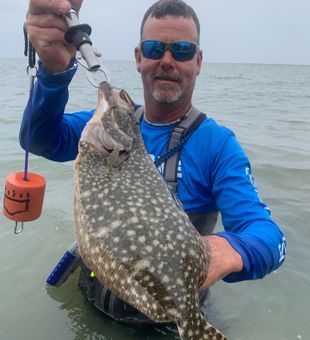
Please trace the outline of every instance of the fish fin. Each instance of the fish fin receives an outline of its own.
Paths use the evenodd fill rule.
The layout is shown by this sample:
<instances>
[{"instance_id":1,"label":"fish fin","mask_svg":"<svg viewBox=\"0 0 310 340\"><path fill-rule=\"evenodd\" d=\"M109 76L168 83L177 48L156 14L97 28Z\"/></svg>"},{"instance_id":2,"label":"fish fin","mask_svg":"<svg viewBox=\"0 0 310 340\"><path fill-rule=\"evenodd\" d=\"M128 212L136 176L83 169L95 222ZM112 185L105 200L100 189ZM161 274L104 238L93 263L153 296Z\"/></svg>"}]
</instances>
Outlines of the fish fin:
<instances>
[{"instance_id":1,"label":"fish fin","mask_svg":"<svg viewBox=\"0 0 310 340\"><path fill-rule=\"evenodd\" d=\"M227 338L218 330L205 320L201 312L197 312L192 319L190 316L183 320L177 321L177 326L180 336L182 340L227 340Z\"/></svg>"}]
</instances>

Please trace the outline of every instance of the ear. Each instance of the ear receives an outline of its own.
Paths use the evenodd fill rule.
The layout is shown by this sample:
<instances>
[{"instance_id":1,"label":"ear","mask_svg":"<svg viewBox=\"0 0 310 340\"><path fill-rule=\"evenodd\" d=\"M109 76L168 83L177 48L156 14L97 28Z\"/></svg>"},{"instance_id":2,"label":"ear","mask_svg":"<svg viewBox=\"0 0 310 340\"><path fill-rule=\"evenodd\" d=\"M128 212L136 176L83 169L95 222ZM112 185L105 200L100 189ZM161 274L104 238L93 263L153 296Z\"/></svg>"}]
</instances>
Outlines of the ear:
<instances>
[{"instance_id":1,"label":"ear","mask_svg":"<svg viewBox=\"0 0 310 340\"><path fill-rule=\"evenodd\" d=\"M203 51L199 49L199 52L198 50L196 58L197 66L197 71L196 75L198 76L200 73L202 63L203 57Z\"/></svg>"},{"instance_id":2,"label":"ear","mask_svg":"<svg viewBox=\"0 0 310 340\"><path fill-rule=\"evenodd\" d=\"M140 73L141 63L142 56L141 53L140 49L137 46L135 49L135 53L136 67L138 72Z\"/></svg>"}]
</instances>

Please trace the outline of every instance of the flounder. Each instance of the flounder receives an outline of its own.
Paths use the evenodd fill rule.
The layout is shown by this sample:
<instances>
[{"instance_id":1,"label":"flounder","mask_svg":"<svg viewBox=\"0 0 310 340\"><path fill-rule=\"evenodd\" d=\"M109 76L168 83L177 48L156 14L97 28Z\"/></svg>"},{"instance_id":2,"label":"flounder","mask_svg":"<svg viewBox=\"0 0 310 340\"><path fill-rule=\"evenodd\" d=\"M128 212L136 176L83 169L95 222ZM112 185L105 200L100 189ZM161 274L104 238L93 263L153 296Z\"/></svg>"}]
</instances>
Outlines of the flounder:
<instances>
[{"instance_id":1,"label":"flounder","mask_svg":"<svg viewBox=\"0 0 310 340\"><path fill-rule=\"evenodd\" d=\"M182 340L227 339L219 331L208 323L200 312L198 290L206 278L210 257L207 247L185 213L175 199L146 151L141 137L139 125L135 118L133 102L125 91L114 88L107 82L103 82L99 89L97 109L83 131L79 144L79 153L75 163L75 187L74 210L76 233L80 254L85 263L95 274L98 280L119 297L158 323L175 321Z\"/></svg>"}]
</instances>

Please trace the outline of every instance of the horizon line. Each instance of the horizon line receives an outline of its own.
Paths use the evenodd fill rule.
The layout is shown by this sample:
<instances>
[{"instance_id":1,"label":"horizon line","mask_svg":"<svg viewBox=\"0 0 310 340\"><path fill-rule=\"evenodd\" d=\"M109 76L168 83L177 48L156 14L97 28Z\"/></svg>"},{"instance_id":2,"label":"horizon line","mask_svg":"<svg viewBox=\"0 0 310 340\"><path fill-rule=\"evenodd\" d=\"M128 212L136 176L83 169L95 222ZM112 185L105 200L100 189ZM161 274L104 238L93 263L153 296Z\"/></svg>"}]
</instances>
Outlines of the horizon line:
<instances>
[{"instance_id":1,"label":"horizon line","mask_svg":"<svg viewBox=\"0 0 310 340\"><path fill-rule=\"evenodd\" d=\"M206 64L237 64L258 65L264 65L269 66L273 65L278 66L276 65L283 66L310 66L310 62L309 64L299 63L295 63L267 62L261 62L241 61L204 61L201 63ZM117 61L124 62L134 62L134 59L106 59L105 62L119 62ZM27 57L19 56L21 57L16 57L0 56L0 59L23 59L27 60Z\"/></svg>"}]
</instances>

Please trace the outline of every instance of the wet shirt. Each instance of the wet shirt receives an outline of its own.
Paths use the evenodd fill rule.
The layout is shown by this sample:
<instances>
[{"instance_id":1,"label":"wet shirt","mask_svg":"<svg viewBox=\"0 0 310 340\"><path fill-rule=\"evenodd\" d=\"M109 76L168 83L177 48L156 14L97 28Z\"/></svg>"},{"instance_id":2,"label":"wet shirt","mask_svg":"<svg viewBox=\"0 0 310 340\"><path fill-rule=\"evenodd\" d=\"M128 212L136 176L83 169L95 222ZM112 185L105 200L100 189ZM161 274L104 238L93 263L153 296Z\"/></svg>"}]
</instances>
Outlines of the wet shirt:
<instances>
[{"instance_id":1,"label":"wet shirt","mask_svg":"<svg viewBox=\"0 0 310 340\"><path fill-rule=\"evenodd\" d=\"M272 220L269 209L259 196L251 171L250 163L232 131L218 124L212 118L206 118L187 142L182 150L178 166L178 196L183 205L185 211L189 213L202 213L220 211L224 230L216 234L226 239L239 253L243 259L244 267L242 272L228 275L224 280L230 282L260 278L279 267L285 258L285 238L277 224ZM33 91L32 103L26 108L22 122L20 133L20 142L24 148L25 140L27 115L31 114L31 125L30 152L55 161L67 161L76 159L78 148L78 141L85 125L92 116L94 110L64 114L65 106L68 100L68 86L76 70L76 64L72 63L71 67L65 72L58 74L51 74L40 65L38 73L38 78ZM166 150L173 126L156 126L149 124L142 119L141 126L141 132L147 151L153 159L163 154Z\"/></svg>"}]
</instances>

